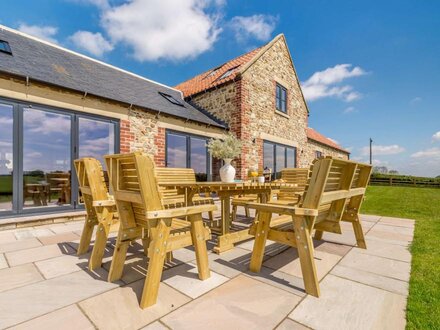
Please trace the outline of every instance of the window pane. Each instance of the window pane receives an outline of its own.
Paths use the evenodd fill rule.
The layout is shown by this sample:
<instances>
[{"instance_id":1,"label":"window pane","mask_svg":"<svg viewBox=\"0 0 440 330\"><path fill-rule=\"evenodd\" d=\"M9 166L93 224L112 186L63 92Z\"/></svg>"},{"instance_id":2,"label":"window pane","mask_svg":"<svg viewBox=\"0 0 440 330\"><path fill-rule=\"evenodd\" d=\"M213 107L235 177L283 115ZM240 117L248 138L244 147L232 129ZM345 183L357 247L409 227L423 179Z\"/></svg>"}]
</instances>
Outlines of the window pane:
<instances>
[{"instance_id":1,"label":"window pane","mask_svg":"<svg viewBox=\"0 0 440 330\"><path fill-rule=\"evenodd\" d=\"M296 167L296 148L287 148L287 166L288 168L292 168Z\"/></svg>"},{"instance_id":2,"label":"window pane","mask_svg":"<svg viewBox=\"0 0 440 330\"><path fill-rule=\"evenodd\" d=\"M263 164L264 168L267 168L272 170L272 174L274 171L274 164L275 166L274 159L274 145L269 143L264 143L263 148Z\"/></svg>"},{"instance_id":3,"label":"window pane","mask_svg":"<svg viewBox=\"0 0 440 330\"><path fill-rule=\"evenodd\" d=\"M191 138L190 166L195 172L197 181L207 181L207 153L206 140L198 138L192 137Z\"/></svg>"},{"instance_id":4,"label":"window pane","mask_svg":"<svg viewBox=\"0 0 440 330\"><path fill-rule=\"evenodd\" d=\"M0 104L0 180L0 212L12 209L13 182L12 172L13 174L13 107L9 105Z\"/></svg>"},{"instance_id":5,"label":"window pane","mask_svg":"<svg viewBox=\"0 0 440 330\"><path fill-rule=\"evenodd\" d=\"M114 135L115 127L113 123L79 117L79 158L86 157L92 157L98 159L104 165L103 155L112 154L115 152L115 144L114 146L115 139Z\"/></svg>"},{"instance_id":6,"label":"window pane","mask_svg":"<svg viewBox=\"0 0 440 330\"><path fill-rule=\"evenodd\" d=\"M167 136L166 155L167 153L167 162L166 166L170 167L187 168L187 150L186 143L187 139L186 136L168 133Z\"/></svg>"},{"instance_id":7,"label":"window pane","mask_svg":"<svg viewBox=\"0 0 440 330\"><path fill-rule=\"evenodd\" d=\"M276 170L276 178L279 178L281 169L285 168L285 162L286 158L285 157L286 148L282 146L278 145L276 147L276 162L275 166Z\"/></svg>"},{"instance_id":8,"label":"window pane","mask_svg":"<svg viewBox=\"0 0 440 330\"><path fill-rule=\"evenodd\" d=\"M24 181L23 201L24 207L44 207L56 205L71 204L70 180L71 170L71 117L68 115L58 114L29 108L25 108L23 115L23 183Z\"/></svg>"}]
</instances>

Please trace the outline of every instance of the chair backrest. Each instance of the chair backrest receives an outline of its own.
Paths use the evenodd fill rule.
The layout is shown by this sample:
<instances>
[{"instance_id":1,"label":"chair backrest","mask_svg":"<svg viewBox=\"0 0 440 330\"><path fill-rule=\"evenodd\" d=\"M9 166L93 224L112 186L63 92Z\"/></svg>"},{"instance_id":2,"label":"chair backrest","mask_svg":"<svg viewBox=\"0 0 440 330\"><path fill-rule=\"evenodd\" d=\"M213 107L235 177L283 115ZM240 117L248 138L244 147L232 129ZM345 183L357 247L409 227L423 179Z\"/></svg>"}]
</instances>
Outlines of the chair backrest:
<instances>
[{"instance_id":1,"label":"chair backrest","mask_svg":"<svg viewBox=\"0 0 440 330\"><path fill-rule=\"evenodd\" d=\"M106 185L104 173L100 161L94 158L82 158L74 161L74 165L78 179L78 183L85 205L88 217L96 219L96 211L93 205L93 201L102 200L106 200L109 198L107 185Z\"/></svg>"},{"instance_id":2,"label":"chair backrest","mask_svg":"<svg viewBox=\"0 0 440 330\"><path fill-rule=\"evenodd\" d=\"M196 178L194 170L190 168L176 168L156 167L155 169L156 177L158 184L175 183L196 183ZM167 200L171 200L179 196L183 196L184 195L179 195L177 189L162 187L160 187L159 190L164 201L166 203Z\"/></svg>"},{"instance_id":3,"label":"chair backrest","mask_svg":"<svg viewBox=\"0 0 440 330\"><path fill-rule=\"evenodd\" d=\"M297 186L298 190L303 191L304 191L308 181L310 172L308 168L285 168L281 170L281 179L286 182L289 183L293 184L297 184Z\"/></svg>"},{"instance_id":4,"label":"chair backrest","mask_svg":"<svg viewBox=\"0 0 440 330\"><path fill-rule=\"evenodd\" d=\"M303 208L317 209L319 211L318 216L313 219L316 224L325 220L339 222L347 206L351 207L358 212L371 174L372 166L370 165L344 160L328 157L315 160L312 165L310 178L301 204Z\"/></svg>"},{"instance_id":5,"label":"chair backrest","mask_svg":"<svg viewBox=\"0 0 440 330\"><path fill-rule=\"evenodd\" d=\"M109 176L109 180L113 189L114 197L123 227L127 228L139 226L150 226L145 215L146 211L160 210L164 209L156 177L154 161L147 155L140 152L135 152L128 154L122 154L108 155L104 157L106 162Z\"/></svg>"},{"instance_id":6,"label":"chair backrest","mask_svg":"<svg viewBox=\"0 0 440 330\"><path fill-rule=\"evenodd\" d=\"M53 172L51 173L46 173L46 181L49 183L50 189L61 189L61 188L66 186L70 186L70 173L68 172Z\"/></svg>"}]
</instances>

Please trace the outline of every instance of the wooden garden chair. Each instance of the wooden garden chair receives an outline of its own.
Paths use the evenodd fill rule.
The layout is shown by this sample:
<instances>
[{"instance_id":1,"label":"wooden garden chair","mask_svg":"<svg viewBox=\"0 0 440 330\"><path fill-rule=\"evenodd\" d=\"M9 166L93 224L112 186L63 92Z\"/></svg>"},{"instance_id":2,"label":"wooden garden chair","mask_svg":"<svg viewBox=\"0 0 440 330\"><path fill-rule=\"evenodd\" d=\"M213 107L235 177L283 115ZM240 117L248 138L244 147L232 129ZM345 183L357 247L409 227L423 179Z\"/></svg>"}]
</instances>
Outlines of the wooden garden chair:
<instances>
[{"instance_id":1,"label":"wooden garden chair","mask_svg":"<svg viewBox=\"0 0 440 330\"><path fill-rule=\"evenodd\" d=\"M260 272L264 254L266 240L268 239L297 248L304 280L306 292L314 296L319 297L320 292L313 255L314 248L311 233L315 228L318 236L324 231L341 232L340 225L341 220L348 221L352 223L359 247L366 248L363 232L358 214L370 175L372 166L328 157L315 160L313 165L310 179L302 200L298 206L253 203L248 205L258 211L258 215L249 232L256 236L249 269L254 272ZM290 216L290 221L285 221L286 216L271 220L273 213Z\"/></svg>"},{"instance_id":2,"label":"wooden garden chair","mask_svg":"<svg viewBox=\"0 0 440 330\"><path fill-rule=\"evenodd\" d=\"M297 187L284 187L279 190L277 194L277 199L271 202L275 204L294 205L299 203L306 188L309 178L310 172L309 168L285 168L281 170L281 181L291 184L295 184Z\"/></svg>"},{"instance_id":3,"label":"wooden garden chair","mask_svg":"<svg viewBox=\"0 0 440 330\"><path fill-rule=\"evenodd\" d=\"M159 185L166 183L196 183L196 176L194 170L190 168L178 168L156 167L155 171L157 179ZM172 208L186 206L185 201L185 196L178 193L177 189L159 187L162 196L162 200L165 208ZM205 196L195 195L192 201L193 205L214 204L213 198L209 196ZM214 211L208 212L210 222L214 223Z\"/></svg>"},{"instance_id":4,"label":"wooden garden chair","mask_svg":"<svg viewBox=\"0 0 440 330\"><path fill-rule=\"evenodd\" d=\"M140 152L130 154L110 155L105 156L109 177L120 218L121 227L119 231L109 275L109 280L114 281L121 278L127 251L130 242L141 238L149 259L146 278L140 304L142 309L154 305L157 300L159 286L164 264L166 253L189 246L194 246L197 262L199 278L203 280L210 277L210 271L208 267L208 260L206 240L210 239L210 230L203 225L202 213L216 210L216 206L212 204L166 209L164 205L158 184L153 160L148 156ZM187 217L189 221L178 219L178 217Z\"/></svg>"},{"instance_id":5,"label":"wooden garden chair","mask_svg":"<svg viewBox=\"0 0 440 330\"><path fill-rule=\"evenodd\" d=\"M74 161L74 164L78 179L79 186L87 213L86 221L85 221L77 253L78 255L82 255L88 251L95 226L98 226L95 240L89 262L89 269L93 270L101 265L110 230L117 231L119 222L116 209L116 205L111 195L109 195L107 186L101 164L99 160L92 158L82 158Z\"/></svg>"}]
</instances>

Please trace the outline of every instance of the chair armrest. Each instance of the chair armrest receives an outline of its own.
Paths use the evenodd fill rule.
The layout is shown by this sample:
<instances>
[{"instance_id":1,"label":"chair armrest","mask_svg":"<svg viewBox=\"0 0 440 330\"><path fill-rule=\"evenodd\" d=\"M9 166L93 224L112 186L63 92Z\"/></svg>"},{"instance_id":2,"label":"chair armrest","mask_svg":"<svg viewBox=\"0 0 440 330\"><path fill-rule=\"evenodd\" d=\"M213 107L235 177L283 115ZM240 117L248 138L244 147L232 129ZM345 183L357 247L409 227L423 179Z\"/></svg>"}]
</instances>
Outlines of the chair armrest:
<instances>
[{"instance_id":1,"label":"chair armrest","mask_svg":"<svg viewBox=\"0 0 440 330\"><path fill-rule=\"evenodd\" d=\"M204 212L208 212L217 210L217 206L212 204L204 204L200 205L185 207L168 209L151 211L147 211L146 216L147 220L150 219L162 219L171 218L203 213Z\"/></svg>"},{"instance_id":2,"label":"chair armrest","mask_svg":"<svg viewBox=\"0 0 440 330\"><path fill-rule=\"evenodd\" d=\"M93 201L93 204L91 204L95 207L102 206L102 207L115 206L116 204L114 200L99 200L97 201Z\"/></svg>"},{"instance_id":3,"label":"chair armrest","mask_svg":"<svg viewBox=\"0 0 440 330\"><path fill-rule=\"evenodd\" d=\"M260 211L281 214L294 215L317 216L318 214L318 210L301 208L295 206L291 206L271 204L252 203L248 203L247 206Z\"/></svg>"}]
</instances>

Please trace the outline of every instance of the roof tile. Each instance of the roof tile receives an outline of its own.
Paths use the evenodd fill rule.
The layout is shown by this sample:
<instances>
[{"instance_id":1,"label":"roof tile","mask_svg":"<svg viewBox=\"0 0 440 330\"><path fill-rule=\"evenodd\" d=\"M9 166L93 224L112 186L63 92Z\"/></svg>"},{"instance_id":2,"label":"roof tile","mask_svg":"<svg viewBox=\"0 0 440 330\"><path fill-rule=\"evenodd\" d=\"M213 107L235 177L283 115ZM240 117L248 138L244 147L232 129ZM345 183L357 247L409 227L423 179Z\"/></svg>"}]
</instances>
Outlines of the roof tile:
<instances>
[{"instance_id":1,"label":"roof tile","mask_svg":"<svg viewBox=\"0 0 440 330\"><path fill-rule=\"evenodd\" d=\"M339 145L330 139L319 133L315 130L312 128L307 128L307 137L310 139L338 150L342 151L346 153L350 152L344 149Z\"/></svg>"}]
</instances>

